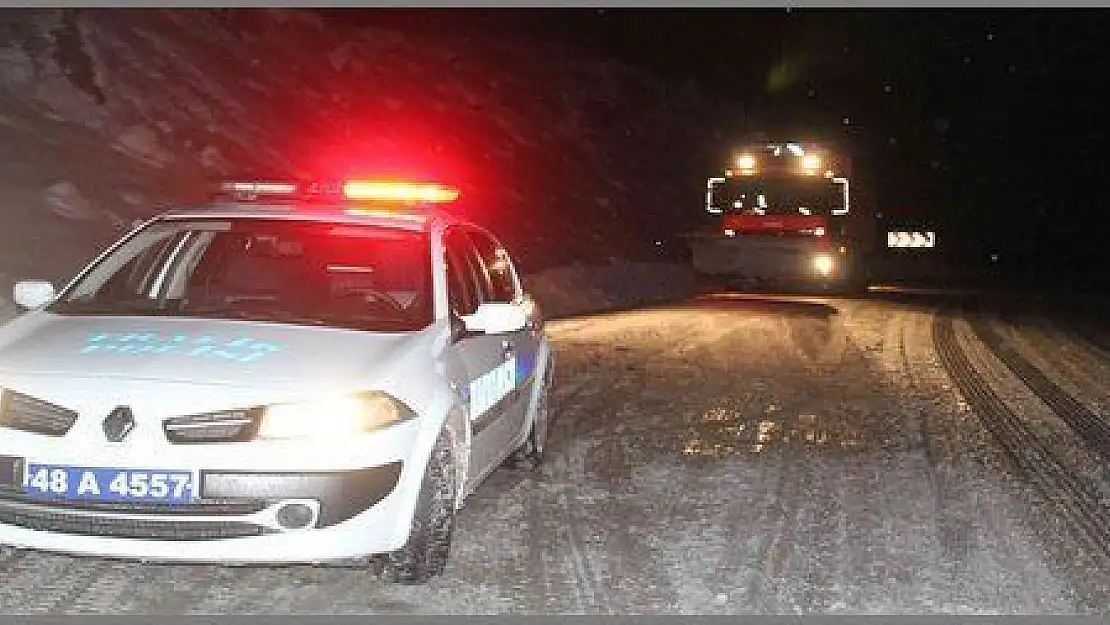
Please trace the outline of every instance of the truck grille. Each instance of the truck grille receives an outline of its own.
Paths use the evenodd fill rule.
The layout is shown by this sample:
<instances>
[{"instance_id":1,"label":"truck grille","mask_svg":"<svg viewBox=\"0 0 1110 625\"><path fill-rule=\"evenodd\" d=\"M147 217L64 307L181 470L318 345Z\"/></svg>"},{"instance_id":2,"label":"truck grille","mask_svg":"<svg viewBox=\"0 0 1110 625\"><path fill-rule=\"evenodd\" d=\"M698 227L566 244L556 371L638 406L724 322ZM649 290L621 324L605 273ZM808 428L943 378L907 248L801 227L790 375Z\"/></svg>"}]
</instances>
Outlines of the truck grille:
<instances>
[{"instance_id":1,"label":"truck grille","mask_svg":"<svg viewBox=\"0 0 1110 625\"><path fill-rule=\"evenodd\" d=\"M78 416L77 412L33 397L5 389L0 392L0 426L12 429L52 436L64 436L74 424Z\"/></svg>"}]
</instances>

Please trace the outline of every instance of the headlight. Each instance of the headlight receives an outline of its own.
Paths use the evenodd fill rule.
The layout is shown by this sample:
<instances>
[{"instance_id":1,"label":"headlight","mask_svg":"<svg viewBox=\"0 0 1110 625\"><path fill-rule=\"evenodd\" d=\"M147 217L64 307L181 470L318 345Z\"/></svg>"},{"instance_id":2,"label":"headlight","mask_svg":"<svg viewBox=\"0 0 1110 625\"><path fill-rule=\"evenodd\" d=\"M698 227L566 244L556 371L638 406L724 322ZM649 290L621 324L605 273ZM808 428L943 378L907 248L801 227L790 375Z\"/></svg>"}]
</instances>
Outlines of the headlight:
<instances>
[{"instance_id":1,"label":"headlight","mask_svg":"<svg viewBox=\"0 0 1110 625\"><path fill-rule=\"evenodd\" d=\"M829 276L833 271L835 267L835 263L833 257L828 254L820 254L814 257L813 262L814 269L820 274L824 276Z\"/></svg>"},{"instance_id":2,"label":"headlight","mask_svg":"<svg viewBox=\"0 0 1110 625\"><path fill-rule=\"evenodd\" d=\"M257 438L262 439L332 439L372 432L415 418L415 414L399 401L381 393L374 392L323 398L306 402L271 405L263 408Z\"/></svg>"}]
</instances>

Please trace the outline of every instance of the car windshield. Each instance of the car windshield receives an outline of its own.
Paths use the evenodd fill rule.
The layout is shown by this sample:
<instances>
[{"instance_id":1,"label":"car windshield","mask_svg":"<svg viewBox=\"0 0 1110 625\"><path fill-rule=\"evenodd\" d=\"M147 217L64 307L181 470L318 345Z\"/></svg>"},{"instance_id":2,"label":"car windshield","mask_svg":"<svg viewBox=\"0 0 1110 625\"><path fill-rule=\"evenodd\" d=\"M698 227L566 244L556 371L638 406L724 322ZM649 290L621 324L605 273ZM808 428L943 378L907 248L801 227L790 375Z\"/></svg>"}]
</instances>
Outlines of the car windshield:
<instances>
[{"instance_id":1,"label":"car windshield","mask_svg":"<svg viewBox=\"0 0 1110 625\"><path fill-rule=\"evenodd\" d=\"M431 323L431 280L430 247L427 234L378 227L253 219L160 221L143 229L101 260L47 309L58 314L97 315L148 315L258 321L380 331L414 331Z\"/></svg>"},{"instance_id":2,"label":"car windshield","mask_svg":"<svg viewBox=\"0 0 1110 625\"><path fill-rule=\"evenodd\" d=\"M784 179L743 179L735 178L715 186L712 197L714 207L723 212L757 215L807 215L826 216L843 207L843 189L838 184L823 178L816 179L795 177Z\"/></svg>"}]
</instances>

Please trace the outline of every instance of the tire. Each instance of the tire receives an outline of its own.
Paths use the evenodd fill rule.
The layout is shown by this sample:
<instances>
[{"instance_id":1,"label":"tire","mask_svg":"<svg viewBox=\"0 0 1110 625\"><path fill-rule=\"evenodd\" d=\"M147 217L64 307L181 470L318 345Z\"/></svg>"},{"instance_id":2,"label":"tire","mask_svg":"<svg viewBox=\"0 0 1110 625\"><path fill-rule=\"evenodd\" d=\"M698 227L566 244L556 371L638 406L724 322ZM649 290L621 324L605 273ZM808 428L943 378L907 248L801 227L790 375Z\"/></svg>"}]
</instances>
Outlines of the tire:
<instances>
[{"instance_id":1,"label":"tire","mask_svg":"<svg viewBox=\"0 0 1110 625\"><path fill-rule=\"evenodd\" d=\"M549 386L545 385L540 391L535 408L535 415L524 443L510 455L510 464L515 468L524 468L535 469L542 465L546 452L550 420L549 397Z\"/></svg>"},{"instance_id":2,"label":"tire","mask_svg":"<svg viewBox=\"0 0 1110 625\"><path fill-rule=\"evenodd\" d=\"M422 584L444 573L449 556L456 524L456 481L452 450L448 435L443 431L437 440L427 465L413 518L408 542L401 548L384 556L381 574L385 581L403 584Z\"/></svg>"}]
</instances>

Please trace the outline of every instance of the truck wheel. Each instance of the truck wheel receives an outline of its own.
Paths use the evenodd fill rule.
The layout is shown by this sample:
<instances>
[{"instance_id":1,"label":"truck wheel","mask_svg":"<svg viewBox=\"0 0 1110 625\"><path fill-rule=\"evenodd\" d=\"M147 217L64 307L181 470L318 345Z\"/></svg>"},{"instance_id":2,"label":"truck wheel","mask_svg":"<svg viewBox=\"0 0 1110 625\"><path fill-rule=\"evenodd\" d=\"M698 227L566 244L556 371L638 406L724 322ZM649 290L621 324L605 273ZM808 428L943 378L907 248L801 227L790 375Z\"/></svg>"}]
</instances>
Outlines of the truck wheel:
<instances>
[{"instance_id":1,"label":"truck wheel","mask_svg":"<svg viewBox=\"0 0 1110 625\"><path fill-rule=\"evenodd\" d=\"M388 582L406 584L422 584L442 574L447 564L456 523L455 494L455 471L452 451L448 435L444 430L437 440L427 465L413 518L408 541L403 547L385 556L382 577Z\"/></svg>"}]
</instances>

